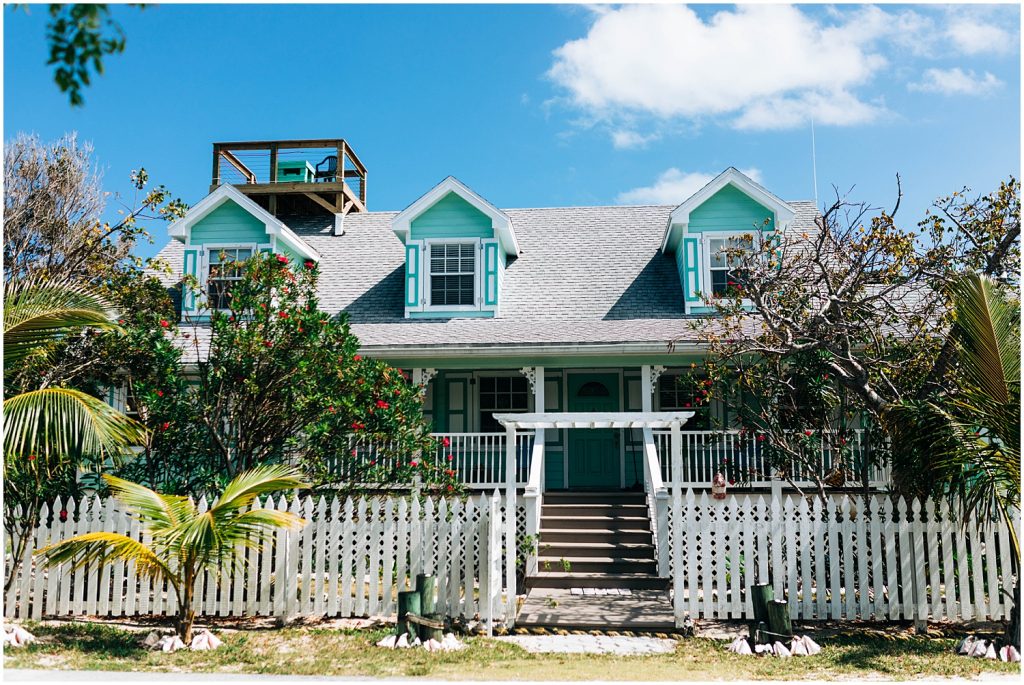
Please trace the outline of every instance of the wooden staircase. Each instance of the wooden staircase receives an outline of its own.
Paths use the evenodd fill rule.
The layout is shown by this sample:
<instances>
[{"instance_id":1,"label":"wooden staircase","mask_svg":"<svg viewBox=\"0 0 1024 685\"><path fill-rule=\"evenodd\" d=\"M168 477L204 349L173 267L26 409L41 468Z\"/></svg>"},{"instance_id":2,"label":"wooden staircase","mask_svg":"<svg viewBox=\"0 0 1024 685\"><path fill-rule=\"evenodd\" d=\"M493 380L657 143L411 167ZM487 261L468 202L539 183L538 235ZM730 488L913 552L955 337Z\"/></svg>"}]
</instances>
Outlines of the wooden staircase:
<instances>
[{"instance_id":1,"label":"wooden staircase","mask_svg":"<svg viewBox=\"0 0 1024 685\"><path fill-rule=\"evenodd\" d=\"M643 493L605 492L567 492L563 493L545 493L542 510L537 573L527 579L527 588L560 588L657 589L662 590L668 588L669 578L659 578L646 497Z\"/></svg>"}]
</instances>

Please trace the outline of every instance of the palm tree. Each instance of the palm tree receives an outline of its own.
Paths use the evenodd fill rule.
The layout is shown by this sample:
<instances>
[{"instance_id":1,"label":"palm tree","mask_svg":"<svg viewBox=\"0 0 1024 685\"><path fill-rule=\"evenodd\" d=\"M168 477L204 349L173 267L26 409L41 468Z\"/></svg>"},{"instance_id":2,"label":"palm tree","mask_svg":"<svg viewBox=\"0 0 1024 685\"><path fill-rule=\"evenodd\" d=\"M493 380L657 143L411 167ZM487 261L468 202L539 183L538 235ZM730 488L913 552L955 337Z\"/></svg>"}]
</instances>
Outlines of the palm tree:
<instances>
[{"instance_id":1,"label":"palm tree","mask_svg":"<svg viewBox=\"0 0 1024 685\"><path fill-rule=\"evenodd\" d=\"M275 529L299 530L306 522L292 513L273 509L250 509L254 498L281 490L307 487L297 470L285 465L264 465L240 474L228 484L212 507L204 513L188 497L161 494L136 483L105 475L113 495L134 516L140 520L140 527L151 536L152 544L148 546L131 537L111 532L92 532L70 538L40 550L45 567L69 562L75 569L90 564L134 562L138 574L162 582L165 578L174 589L177 597L177 616L176 629L186 644L190 643L195 615L193 602L195 581L204 570L217 579L232 572L239 561L236 552L241 548L258 548L270 541Z\"/></svg>"},{"instance_id":2,"label":"palm tree","mask_svg":"<svg viewBox=\"0 0 1024 685\"><path fill-rule=\"evenodd\" d=\"M1020 509L1020 443L1021 421L1020 374L1020 302L991 279L976 273L962 277L952 288L955 321L949 334L953 343L955 391L943 397L921 402L908 402L891 410L886 420L896 449L910 454L927 455L923 467L933 483L942 483L943 493L957 509L962 521L976 515L986 521L998 516L1007 522L1017 580L1006 641L1020 648L1020 548L1015 521Z\"/></svg>"},{"instance_id":3,"label":"palm tree","mask_svg":"<svg viewBox=\"0 0 1024 685\"><path fill-rule=\"evenodd\" d=\"M40 383L38 387L3 399L4 427L5 526L14 541L13 558L4 586L6 591L13 580L23 555L29 532L36 526L41 494L38 485L58 478L72 469L85 457L117 457L129 446L144 443L148 430L98 398L75 389ZM56 344L84 328L118 330L113 312L103 300L84 286L25 280L5 284L4 311L4 373L6 387L26 363L36 359L46 360ZM24 506L22 517L12 516L15 503Z\"/></svg>"}]
</instances>

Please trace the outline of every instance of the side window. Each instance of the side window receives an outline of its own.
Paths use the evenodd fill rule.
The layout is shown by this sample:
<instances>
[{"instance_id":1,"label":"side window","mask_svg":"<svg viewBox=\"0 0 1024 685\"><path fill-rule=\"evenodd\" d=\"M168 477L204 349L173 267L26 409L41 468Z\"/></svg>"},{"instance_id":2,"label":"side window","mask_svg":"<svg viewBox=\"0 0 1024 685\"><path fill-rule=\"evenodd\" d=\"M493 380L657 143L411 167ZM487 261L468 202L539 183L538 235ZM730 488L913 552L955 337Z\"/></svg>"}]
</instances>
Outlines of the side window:
<instances>
[{"instance_id":1,"label":"side window","mask_svg":"<svg viewBox=\"0 0 1024 685\"><path fill-rule=\"evenodd\" d=\"M658 381L658 395L660 411L695 411L695 416L684 425L684 430L710 430L710 408L707 402L700 401L700 390L693 379L687 376L679 375L662 375Z\"/></svg>"},{"instance_id":2,"label":"side window","mask_svg":"<svg viewBox=\"0 0 1024 685\"><path fill-rule=\"evenodd\" d=\"M458 306L472 306L476 304L476 243L436 243L429 246L430 307Z\"/></svg>"},{"instance_id":3,"label":"side window","mask_svg":"<svg viewBox=\"0 0 1024 685\"><path fill-rule=\"evenodd\" d=\"M212 309L224 310L229 308L230 300L230 291L236 282L241 280L243 273L242 263L253 255L252 248L211 248L209 256L206 283L208 306Z\"/></svg>"}]
</instances>

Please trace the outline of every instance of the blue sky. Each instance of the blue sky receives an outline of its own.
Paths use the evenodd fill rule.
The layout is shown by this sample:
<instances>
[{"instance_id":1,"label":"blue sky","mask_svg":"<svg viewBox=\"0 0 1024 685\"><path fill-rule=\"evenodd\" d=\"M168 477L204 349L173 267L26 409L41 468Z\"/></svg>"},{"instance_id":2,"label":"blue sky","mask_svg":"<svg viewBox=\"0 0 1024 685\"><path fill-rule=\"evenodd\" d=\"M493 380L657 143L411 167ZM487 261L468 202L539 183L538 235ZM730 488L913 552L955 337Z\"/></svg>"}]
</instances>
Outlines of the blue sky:
<instances>
[{"instance_id":1,"label":"blue sky","mask_svg":"<svg viewBox=\"0 0 1024 685\"><path fill-rule=\"evenodd\" d=\"M126 192L129 171L141 165L190 205L207 193L212 141L346 137L369 168L368 203L371 210L400 210L450 173L501 207L680 202L710 177L730 165L748 171L783 199L811 199L810 117L815 120L819 198L824 203L834 184L876 205L892 205L896 172L904 182L903 221L916 221L934 197L968 185L986 191L1020 168L1020 14L1017 6L633 6L594 8L567 6L246 6L158 5L142 11L119 6L114 13L128 35L127 51L107 60L107 73L85 91L85 107L72 109L54 85L46 61L44 8L4 9L4 139L24 130L51 140L72 129L93 144L109 191ZM156 233L157 247L167 241L162 226Z\"/></svg>"}]
</instances>

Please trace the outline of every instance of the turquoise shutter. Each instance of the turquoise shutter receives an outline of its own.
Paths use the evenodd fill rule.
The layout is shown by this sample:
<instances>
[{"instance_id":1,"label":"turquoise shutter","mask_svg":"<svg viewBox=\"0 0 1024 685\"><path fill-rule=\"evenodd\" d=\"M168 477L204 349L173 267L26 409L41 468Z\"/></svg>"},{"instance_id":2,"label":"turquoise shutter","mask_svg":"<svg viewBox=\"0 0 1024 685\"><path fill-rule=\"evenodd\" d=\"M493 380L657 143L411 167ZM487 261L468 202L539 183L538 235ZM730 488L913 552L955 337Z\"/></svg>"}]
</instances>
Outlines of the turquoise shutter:
<instances>
[{"instance_id":1,"label":"turquoise shutter","mask_svg":"<svg viewBox=\"0 0 1024 685\"><path fill-rule=\"evenodd\" d=\"M683 237L681 247L684 251L683 281L684 299L688 302L697 302L701 300L698 294L700 287L699 240L694 237Z\"/></svg>"},{"instance_id":2,"label":"turquoise shutter","mask_svg":"<svg viewBox=\"0 0 1024 685\"><path fill-rule=\"evenodd\" d=\"M405 247L406 256L404 290L404 304L407 313L413 311L422 311L423 307L422 279L422 266L423 262L422 255L423 245L422 241L413 241L409 240Z\"/></svg>"},{"instance_id":3,"label":"turquoise shutter","mask_svg":"<svg viewBox=\"0 0 1024 685\"><path fill-rule=\"evenodd\" d=\"M483 259L482 280L483 304L485 309L497 308L499 296L499 281L500 275L499 246L497 240L482 240Z\"/></svg>"},{"instance_id":4,"label":"turquoise shutter","mask_svg":"<svg viewBox=\"0 0 1024 685\"><path fill-rule=\"evenodd\" d=\"M194 249L185 249L183 257L183 276L190 276L198 279L198 251ZM196 311L196 293L195 288L185 285L182 291L182 305L183 313L190 313Z\"/></svg>"}]
</instances>

